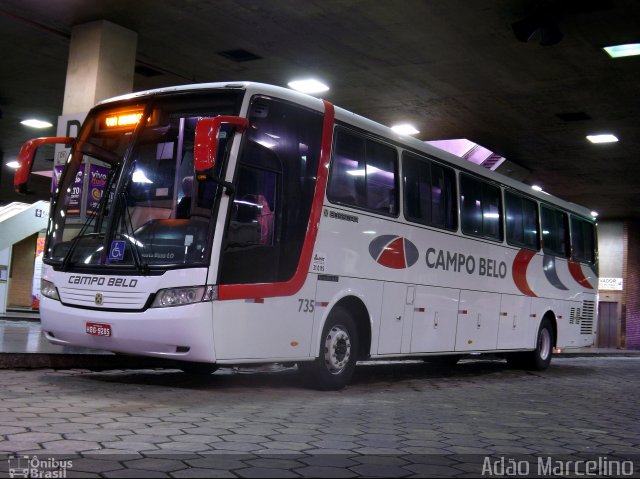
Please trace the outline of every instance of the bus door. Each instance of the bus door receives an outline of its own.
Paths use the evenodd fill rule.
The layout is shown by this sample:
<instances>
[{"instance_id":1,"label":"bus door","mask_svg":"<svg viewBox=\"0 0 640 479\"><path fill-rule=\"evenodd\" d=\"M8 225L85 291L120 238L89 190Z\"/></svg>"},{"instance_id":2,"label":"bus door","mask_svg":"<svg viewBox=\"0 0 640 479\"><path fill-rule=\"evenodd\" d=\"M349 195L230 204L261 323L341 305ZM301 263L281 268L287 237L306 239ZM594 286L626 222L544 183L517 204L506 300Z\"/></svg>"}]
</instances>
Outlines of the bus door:
<instances>
[{"instance_id":1,"label":"bus door","mask_svg":"<svg viewBox=\"0 0 640 479\"><path fill-rule=\"evenodd\" d=\"M460 290L456 289L421 286L417 286L413 310L413 320L411 346L411 353L454 351L455 347L458 309Z\"/></svg>"},{"instance_id":2,"label":"bus door","mask_svg":"<svg viewBox=\"0 0 640 479\"><path fill-rule=\"evenodd\" d=\"M455 351L483 351L496 349L499 323L500 294L475 291L463 290L460 295Z\"/></svg>"},{"instance_id":3,"label":"bus door","mask_svg":"<svg viewBox=\"0 0 640 479\"><path fill-rule=\"evenodd\" d=\"M378 349L378 354L386 354L409 353L411 348L412 324L413 320L415 296L415 286L398 283L385 282L383 289L383 297L382 312L380 322Z\"/></svg>"}]
</instances>

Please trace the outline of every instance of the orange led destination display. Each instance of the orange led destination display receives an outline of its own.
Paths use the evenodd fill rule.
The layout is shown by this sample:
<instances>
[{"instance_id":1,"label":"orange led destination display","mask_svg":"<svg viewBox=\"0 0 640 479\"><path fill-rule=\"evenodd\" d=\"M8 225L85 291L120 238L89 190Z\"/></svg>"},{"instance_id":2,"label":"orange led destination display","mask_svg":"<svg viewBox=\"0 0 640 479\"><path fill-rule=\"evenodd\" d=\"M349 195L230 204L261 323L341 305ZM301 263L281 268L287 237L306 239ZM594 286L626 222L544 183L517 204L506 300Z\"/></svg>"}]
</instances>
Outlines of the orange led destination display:
<instances>
[{"instance_id":1,"label":"orange led destination display","mask_svg":"<svg viewBox=\"0 0 640 479\"><path fill-rule=\"evenodd\" d=\"M140 121L143 115L143 109L138 110L114 111L102 115L99 120L98 125L98 131L119 130L126 130L133 129Z\"/></svg>"},{"instance_id":2,"label":"orange led destination display","mask_svg":"<svg viewBox=\"0 0 640 479\"><path fill-rule=\"evenodd\" d=\"M137 124L140 120L142 116L142 112L138 113L129 113L111 116L107 116L105 119L105 126L110 128L111 127L117 127L128 126Z\"/></svg>"}]
</instances>

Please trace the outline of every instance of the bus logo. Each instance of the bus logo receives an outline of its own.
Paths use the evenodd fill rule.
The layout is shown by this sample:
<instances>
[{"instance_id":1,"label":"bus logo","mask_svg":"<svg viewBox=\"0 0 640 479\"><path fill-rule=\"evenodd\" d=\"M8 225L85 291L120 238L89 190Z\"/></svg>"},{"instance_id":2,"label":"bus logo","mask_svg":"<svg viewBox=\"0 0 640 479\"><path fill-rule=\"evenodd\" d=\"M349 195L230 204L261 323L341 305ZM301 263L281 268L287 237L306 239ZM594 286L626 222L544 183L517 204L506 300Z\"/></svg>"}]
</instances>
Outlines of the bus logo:
<instances>
[{"instance_id":1,"label":"bus logo","mask_svg":"<svg viewBox=\"0 0 640 479\"><path fill-rule=\"evenodd\" d=\"M419 258L419 253L417 247L409 240L400 236L392 235L383 235L374 239L369 246L369 253L376 262L383 266L394 269L404 269L409 267L416 263Z\"/></svg>"}]
</instances>

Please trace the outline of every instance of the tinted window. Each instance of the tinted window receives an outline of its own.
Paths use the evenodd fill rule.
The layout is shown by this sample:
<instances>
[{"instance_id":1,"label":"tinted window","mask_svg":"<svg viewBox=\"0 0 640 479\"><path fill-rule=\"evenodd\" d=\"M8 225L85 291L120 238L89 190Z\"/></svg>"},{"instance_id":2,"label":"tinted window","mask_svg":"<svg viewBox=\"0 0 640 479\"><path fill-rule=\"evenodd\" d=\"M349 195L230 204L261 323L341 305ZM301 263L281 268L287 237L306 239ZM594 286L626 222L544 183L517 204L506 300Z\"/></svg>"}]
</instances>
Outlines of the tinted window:
<instances>
[{"instance_id":1,"label":"tinted window","mask_svg":"<svg viewBox=\"0 0 640 479\"><path fill-rule=\"evenodd\" d=\"M455 189L455 175L454 171L412 154L404 153L403 158L403 172L405 216L408 220L426 225L449 229L457 228L456 220Z\"/></svg>"},{"instance_id":2,"label":"tinted window","mask_svg":"<svg viewBox=\"0 0 640 479\"><path fill-rule=\"evenodd\" d=\"M513 245L522 246L535 250L539 249L538 232L538 212L537 203L534 201L509 192L505 192L506 228L506 238L508 243Z\"/></svg>"},{"instance_id":3,"label":"tinted window","mask_svg":"<svg viewBox=\"0 0 640 479\"><path fill-rule=\"evenodd\" d=\"M338 129L336 133L334 152L328 189L328 198L333 202L364 208L383 214L397 216L397 156L395 148L344 130Z\"/></svg>"},{"instance_id":4,"label":"tinted window","mask_svg":"<svg viewBox=\"0 0 640 479\"><path fill-rule=\"evenodd\" d=\"M574 260L584 262L593 263L595 259L595 238L594 225L590 222L571 216L571 235L572 257Z\"/></svg>"},{"instance_id":5,"label":"tinted window","mask_svg":"<svg viewBox=\"0 0 640 479\"><path fill-rule=\"evenodd\" d=\"M322 126L322 115L288 103L257 97L252 100L249 116L250 126L245 134L234 181L235 191L223 249L220 281L224 284L236 284L287 281L295 273L306 234L318 167Z\"/></svg>"},{"instance_id":6,"label":"tinted window","mask_svg":"<svg viewBox=\"0 0 640 479\"><path fill-rule=\"evenodd\" d=\"M461 222L463 233L495 240L501 240L501 192L500 188L469 176L461 173L460 178Z\"/></svg>"},{"instance_id":7,"label":"tinted window","mask_svg":"<svg viewBox=\"0 0 640 479\"><path fill-rule=\"evenodd\" d=\"M566 213L542 205L541 210L541 224L543 236L543 248L545 252L564 257L568 257L568 238L567 217Z\"/></svg>"}]
</instances>

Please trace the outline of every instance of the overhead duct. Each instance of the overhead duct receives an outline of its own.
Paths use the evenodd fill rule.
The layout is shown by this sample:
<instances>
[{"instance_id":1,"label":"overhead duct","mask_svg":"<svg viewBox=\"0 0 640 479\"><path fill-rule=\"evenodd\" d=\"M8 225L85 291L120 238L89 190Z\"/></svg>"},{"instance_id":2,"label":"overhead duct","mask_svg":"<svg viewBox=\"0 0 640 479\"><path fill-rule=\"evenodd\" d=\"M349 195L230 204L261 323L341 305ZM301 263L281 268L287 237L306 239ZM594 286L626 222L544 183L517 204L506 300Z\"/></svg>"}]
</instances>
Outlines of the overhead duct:
<instances>
[{"instance_id":1,"label":"overhead duct","mask_svg":"<svg viewBox=\"0 0 640 479\"><path fill-rule=\"evenodd\" d=\"M512 27L514 34L518 40L525 43L535 38L539 38L540 44L544 46L554 45L562 41L563 35L559 28L559 16L556 10L551 8L549 4L540 2L535 7L535 8L522 19L513 23Z\"/></svg>"}]
</instances>

